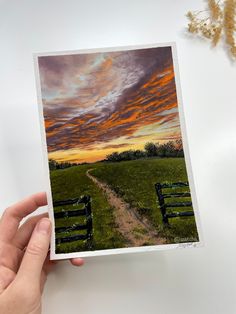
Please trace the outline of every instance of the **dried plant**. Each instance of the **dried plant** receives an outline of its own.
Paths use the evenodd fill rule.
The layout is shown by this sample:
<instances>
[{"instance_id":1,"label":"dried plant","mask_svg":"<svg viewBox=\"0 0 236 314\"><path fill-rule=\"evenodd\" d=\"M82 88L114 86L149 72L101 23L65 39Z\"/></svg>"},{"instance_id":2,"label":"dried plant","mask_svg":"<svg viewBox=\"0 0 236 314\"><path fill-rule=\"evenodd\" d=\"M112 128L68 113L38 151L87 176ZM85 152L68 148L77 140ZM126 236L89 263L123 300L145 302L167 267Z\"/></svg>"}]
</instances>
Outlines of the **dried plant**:
<instances>
[{"instance_id":1,"label":"dried plant","mask_svg":"<svg viewBox=\"0 0 236 314\"><path fill-rule=\"evenodd\" d=\"M217 21L221 16L222 18L222 13L221 8L218 1L217 4L215 0L208 0L208 4L210 12L212 19L212 20L216 20Z\"/></svg>"},{"instance_id":2,"label":"dried plant","mask_svg":"<svg viewBox=\"0 0 236 314\"><path fill-rule=\"evenodd\" d=\"M217 1L213 0L207 0L208 4L208 9L203 11L196 11L194 12L190 11L186 14L189 21L188 26L188 31L191 33L197 34L211 40L213 46L216 46L221 39L225 39L225 41L229 48L231 55L236 59L236 42L235 38L236 26L236 0L221 0Z\"/></svg>"}]
</instances>

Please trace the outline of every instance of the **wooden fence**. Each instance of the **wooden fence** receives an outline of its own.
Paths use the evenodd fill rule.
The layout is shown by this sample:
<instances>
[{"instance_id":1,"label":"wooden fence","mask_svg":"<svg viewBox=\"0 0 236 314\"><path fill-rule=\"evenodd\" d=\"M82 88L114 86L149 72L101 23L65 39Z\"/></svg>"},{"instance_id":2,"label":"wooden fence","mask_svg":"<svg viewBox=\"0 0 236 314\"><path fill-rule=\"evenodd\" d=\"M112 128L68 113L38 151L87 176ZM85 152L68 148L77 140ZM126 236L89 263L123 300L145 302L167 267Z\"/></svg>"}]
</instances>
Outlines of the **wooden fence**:
<instances>
[{"instance_id":1,"label":"wooden fence","mask_svg":"<svg viewBox=\"0 0 236 314\"><path fill-rule=\"evenodd\" d=\"M187 182L178 182L174 183L166 184L157 183L156 182L155 187L157 195L162 216L162 220L164 224L169 224L169 218L181 217L194 216L194 214L193 210L187 211L172 211L173 207L174 208L185 208L192 207L191 195L190 192L189 187L189 183ZM165 201L165 200L169 198L174 200L174 201L170 203ZM183 198L186 200L184 201L175 201L179 198ZM177 188L181 188L181 192L176 192ZM167 192L166 193L166 189L169 189ZM171 210L169 213L168 210L169 209ZM173 191L169 192L170 189Z\"/></svg>"},{"instance_id":2,"label":"wooden fence","mask_svg":"<svg viewBox=\"0 0 236 314\"><path fill-rule=\"evenodd\" d=\"M56 219L74 217L84 216L87 221L83 224L74 224L70 226L56 227L55 230L56 235L73 231L86 231L86 234L77 234L64 237L60 237L56 238L56 244L66 243L81 240L87 240L87 245L90 250L92 247L93 227L92 218L91 197L87 195L79 198L70 199L58 201L54 201L53 204L54 207L60 207L64 206L73 205L72 206L80 204L84 204L84 207L82 209L68 210L64 210L63 208L58 212L54 212L54 218Z\"/></svg>"}]
</instances>

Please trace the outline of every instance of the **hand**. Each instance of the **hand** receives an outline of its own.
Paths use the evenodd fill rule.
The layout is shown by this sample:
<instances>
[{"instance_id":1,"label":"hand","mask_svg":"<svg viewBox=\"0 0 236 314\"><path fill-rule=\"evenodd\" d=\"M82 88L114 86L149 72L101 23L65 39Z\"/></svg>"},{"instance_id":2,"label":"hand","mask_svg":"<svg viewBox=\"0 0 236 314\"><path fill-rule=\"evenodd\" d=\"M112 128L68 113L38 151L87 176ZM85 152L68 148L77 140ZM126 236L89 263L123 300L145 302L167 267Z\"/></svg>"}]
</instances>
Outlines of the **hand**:
<instances>
[{"instance_id":1,"label":"hand","mask_svg":"<svg viewBox=\"0 0 236 314\"><path fill-rule=\"evenodd\" d=\"M19 227L21 220L39 207L47 204L46 193L39 193L29 197L18 203L6 209L0 220L0 313L9 314L37 314L41 313L41 297L47 275L51 268L55 262L49 260L48 255L51 231L51 224L46 214L43 214L30 218L23 224ZM72 259L71 262L74 265L79 266L83 264L83 259Z\"/></svg>"}]
</instances>

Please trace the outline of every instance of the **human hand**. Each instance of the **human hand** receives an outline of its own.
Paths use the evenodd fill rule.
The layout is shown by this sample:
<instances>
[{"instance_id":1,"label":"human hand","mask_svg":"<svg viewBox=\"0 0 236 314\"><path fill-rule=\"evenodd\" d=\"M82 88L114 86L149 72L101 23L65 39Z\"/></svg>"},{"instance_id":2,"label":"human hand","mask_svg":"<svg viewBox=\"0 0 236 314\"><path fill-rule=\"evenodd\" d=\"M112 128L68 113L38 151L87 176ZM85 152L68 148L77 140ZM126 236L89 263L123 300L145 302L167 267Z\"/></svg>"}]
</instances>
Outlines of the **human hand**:
<instances>
[{"instance_id":1,"label":"human hand","mask_svg":"<svg viewBox=\"0 0 236 314\"><path fill-rule=\"evenodd\" d=\"M39 207L47 204L46 193L37 193L6 209L0 220L0 313L9 314L37 314L41 313L41 297L46 279L48 273L55 262L49 260L48 255L51 231L51 224L46 214L43 214L29 218L26 222L19 227L20 221ZM73 265L80 266L83 264L83 260L79 258L70 260Z\"/></svg>"}]
</instances>

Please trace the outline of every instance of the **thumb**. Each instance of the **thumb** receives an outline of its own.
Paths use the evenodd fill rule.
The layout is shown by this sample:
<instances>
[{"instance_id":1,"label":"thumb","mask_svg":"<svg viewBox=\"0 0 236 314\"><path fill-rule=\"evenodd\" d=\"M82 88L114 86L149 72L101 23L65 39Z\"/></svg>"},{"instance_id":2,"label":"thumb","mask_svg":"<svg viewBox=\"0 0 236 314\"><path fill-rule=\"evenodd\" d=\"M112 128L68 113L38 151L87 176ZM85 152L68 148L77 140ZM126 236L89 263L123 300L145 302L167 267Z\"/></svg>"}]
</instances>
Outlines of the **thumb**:
<instances>
[{"instance_id":1,"label":"thumb","mask_svg":"<svg viewBox=\"0 0 236 314\"><path fill-rule=\"evenodd\" d=\"M33 232L30 240L27 247L19 269L16 277L20 277L27 281L31 282L36 282L40 283L41 274L44 263L48 252L50 240L51 230L51 221L47 218L42 218L37 224Z\"/></svg>"}]
</instances>

